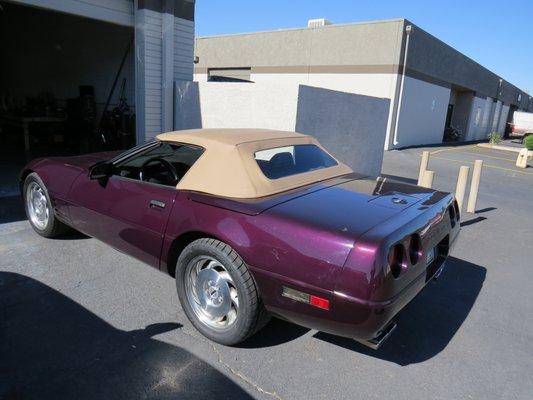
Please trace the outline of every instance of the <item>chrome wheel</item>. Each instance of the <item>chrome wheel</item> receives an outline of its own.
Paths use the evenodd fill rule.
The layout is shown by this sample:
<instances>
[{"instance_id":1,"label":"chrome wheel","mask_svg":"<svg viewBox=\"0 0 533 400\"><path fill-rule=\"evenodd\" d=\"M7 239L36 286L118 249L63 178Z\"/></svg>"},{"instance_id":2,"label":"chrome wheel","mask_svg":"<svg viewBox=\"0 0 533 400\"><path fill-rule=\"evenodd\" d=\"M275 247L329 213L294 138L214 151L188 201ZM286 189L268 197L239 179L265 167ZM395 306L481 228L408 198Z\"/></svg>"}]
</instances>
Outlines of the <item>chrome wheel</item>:
<instances>
[{"instance_id":1,"label":"chrome wheel","mask_svg":"<svg viewBox=\"0 0 533 400\"><path fill-rule=\"evenodd\" d=\"M232 278L226 268L218 261L210 256L202 255L191 260L186 267L185 276L185 290L188 302L199 321L210 328L217 330L225 330L231 327L235 322L237 318L239 310L239 302L237 289Z\"/></svg>"},{"instance_id":2,"label":"chrome wheel","mask_svg":"<svg viewBox=\"0 0 533 400\"><path fill-rule=\"evenodd\" d=\"M26 204L30 220L35 227L40 230L46 229L48 225L50 214L49 204L43 188L37 182L31 182L26 189Z\"/></svg>"}]
</instances>

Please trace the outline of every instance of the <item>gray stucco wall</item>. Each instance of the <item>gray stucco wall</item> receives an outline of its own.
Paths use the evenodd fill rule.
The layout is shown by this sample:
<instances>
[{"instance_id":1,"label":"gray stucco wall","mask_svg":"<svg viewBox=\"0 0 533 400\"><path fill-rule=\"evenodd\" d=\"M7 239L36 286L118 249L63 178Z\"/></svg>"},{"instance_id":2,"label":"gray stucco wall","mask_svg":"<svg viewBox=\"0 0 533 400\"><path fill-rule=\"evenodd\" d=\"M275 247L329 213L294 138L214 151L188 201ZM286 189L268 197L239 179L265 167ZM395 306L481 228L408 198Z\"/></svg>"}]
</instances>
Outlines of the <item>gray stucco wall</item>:
<instances>
[{"instance_id":1,"label":"gray stucco wall","mask_svg":"<svg viewBox=\"0 0 533 400\"><path fill-rule=\"evenodd\" d=\"M403 20L392 20L360 24L332 25L314 29L307 28L210 37L206 38L197 38L195 44L195 54L200 60L195 69L218 67L252 67L252 71L258 67L319 66L389 66L398 64L403 26Z\"/></svg>"},{"instance_id":2,"label":"gray stucco wall","mask_svg":"<svg viewBox=\"0 0 533 400\"><path fill-rule=\"evenodd\" d=\"M308 134L315 137L338 158L357 172L375 176L380 174L383 158L383 151L390 103L390 99L386 99L341 92L308 86L300 85L298 99L298 106L296 120L296 131Z\"/></svg>"},{"instance_id":3,"label":"gray stucco wall","mask_svg":"<svg viewBox=\"0 0 533 400\"><path fill-rule=\"evenodd\" d=\"M480 96L489 96L493 98L498 98L506 103L516 104L523 108L527 107L528 94L503 79L501 87L499 83L500 77L494 73L458 51L407 20L405 23L413 26L410 39L407 62L408 74L416 78L429 79L448 87L453 84L473 91ZM518 101L518 94L522 94L522 100Z\"/></svg>"}]
</instances>

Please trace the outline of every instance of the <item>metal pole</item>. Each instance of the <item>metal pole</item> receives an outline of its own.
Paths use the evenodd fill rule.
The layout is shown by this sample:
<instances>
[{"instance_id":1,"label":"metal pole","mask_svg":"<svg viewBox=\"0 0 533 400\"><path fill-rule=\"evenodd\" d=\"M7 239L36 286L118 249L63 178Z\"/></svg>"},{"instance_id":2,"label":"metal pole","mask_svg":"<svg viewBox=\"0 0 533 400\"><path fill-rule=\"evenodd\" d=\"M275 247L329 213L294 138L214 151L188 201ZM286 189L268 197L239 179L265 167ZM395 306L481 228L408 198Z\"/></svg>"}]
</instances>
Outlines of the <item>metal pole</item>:
<instances>
[{"instance_id":1,"label":"metal pole","mask_svg":"<svg viewBox=\"0 0 533 400\"><path fill-rule=\"evenodd\" d=\"M422 184L424 173L427 169L428 164L429 160L429 151L423 151L419 171L418 180L417 184L420 185Z\"/></svg>"},{"instance_id":2,"label":"metal pole","mask_svg":"<svg viewBox=\"0 0 533 400\"><path fill-rule=\"evenodd\" d=\"M396 117L394 130L393 141L393 145L395 146L399 144L397 139L398 135L399 121L402 104L403 93L404 89L404 84L406 73L409 44L409 40L412 29L412 25L408 25L405 27L406 37L406 42L404 54L401 79L399 95L399 100L396 112Z\"/></svg>"},{"instance_id":3,"label":"metal pole","mask_svg":"<svg viewBox=\"0 0 533 400\"><path fill-rule=\"evenodd\" d=\"M466 187L470 168L467 166L461 166L459 172L455 192L456 199L458 203L459 209L462 212L462 207L466 190Z\"/></svg>"},{"instance_id":4,"label":"metal pole","mask_svg":"<svg viewBox=\"0 0 533 400\"><path fill-rule=\"evenodd\" d=\"M469 196L467 207L467 212L474 213L475 211L480 180L483 163L483 160L475 160L474 165L472 178Z\"/></svg>"},{"instance_id":5,"label":"metal pole","mask_svg":"<svg viewBox=\"0 0 533 400\"><path fill-rule=\"evenodd\" d=\"M428 188L432 188L433 181L435 172L434 171L426 170L424 173L421 185L420 186Z\"/></svg>"},{"instance_id":6,"label":"metal pole","mask_svg":"<svg viewBox=\"0 0 533 400\"><path fill-rule=\"evenodd\" d=\"M97 128L97 132L102 138L105 144L105 138L102 132L102 127L105 116L110 103L117 83L128 55L130 51L132 45L134 41L133 35L127 45L126 50L122 58L118 69L116 74L110 91L106 100L106 102L101 115L99 123Z\"/></svg>"}]
</instances>

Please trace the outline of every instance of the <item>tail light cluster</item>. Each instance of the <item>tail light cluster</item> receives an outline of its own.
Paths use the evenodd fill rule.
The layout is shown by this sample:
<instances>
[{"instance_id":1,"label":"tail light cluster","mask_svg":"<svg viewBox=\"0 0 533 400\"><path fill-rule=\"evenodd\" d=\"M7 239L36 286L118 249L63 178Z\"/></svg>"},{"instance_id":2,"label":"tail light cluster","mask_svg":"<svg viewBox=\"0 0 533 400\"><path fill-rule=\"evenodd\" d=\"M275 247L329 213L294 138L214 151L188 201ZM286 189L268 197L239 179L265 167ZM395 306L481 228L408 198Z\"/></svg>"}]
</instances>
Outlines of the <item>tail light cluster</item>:
<instances>
[{"instance_id":1,"label":"tail light cluster","mask_svg":"<svg viewBox=\"0 0 533 400\"><path fill-rule=\"evenodd\" d=\"M403 243L398 243L390 248L387 261L391 272L394 278L398 278L403 271L407 269L409 265L416 265L419 261L422 255L422 246L420 236L417 234L413 234Z\"/></svg>"},{"instance_id":2,"label":"tail light cluster","mask_svg":"<svg viewBox=\"0 0 533 400\"><path fill-rule=\"evenodd\" d=\"M456 200L454 200L454 202L448 207L448 211L452 228L456 226L454 225L459 221L460 217L460 212L458 204Z\"/></svg>"},{"instance_id":3,"label":"tail light cluster","mask_svg":"<svg viewBox=\"0 0 533 400\"><path fill-rule=\"evenodd\" d=\"M454 200L453 204L455 212L456 212L456 218L458 222L460 218L460 211L457 200Z\"/></svg>"}]
</instances>

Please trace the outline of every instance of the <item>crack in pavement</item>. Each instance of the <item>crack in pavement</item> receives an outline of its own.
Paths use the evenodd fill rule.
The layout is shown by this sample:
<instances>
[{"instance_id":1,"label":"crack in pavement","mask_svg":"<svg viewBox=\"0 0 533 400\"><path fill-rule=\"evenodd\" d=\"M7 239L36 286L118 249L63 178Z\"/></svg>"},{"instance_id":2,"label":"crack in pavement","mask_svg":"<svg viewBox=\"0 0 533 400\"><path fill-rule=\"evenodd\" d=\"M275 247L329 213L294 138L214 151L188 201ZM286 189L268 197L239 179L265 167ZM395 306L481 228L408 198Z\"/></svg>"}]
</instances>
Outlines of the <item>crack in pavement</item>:
<instances>
[{"instance_id":1,"label":"crack in pavement","mask_svg":"<svg viewBox=\"0 0 533 400\"><path fill-rule=\"evenodd\" d=\"M256 383L246 376L232 368L231 366L222 360L222 356L220 352L213 343L210 343L212 349L217 356L218 362L224 366L233 375L239 378L245 382L259 392L270 396L278 400L283 400L275 391L270 392L262 388Z\"/></svg>"},{"instance_id":2,"label":"crack in pavement","mask_svg":"<svg viewBox=\"0 0 533 400\"><path fill-rule=\"evenodd\" d=\"M186 335L205 343L210 346L217 358L218 363L222 365L226 369L234 376L238 378L250 386L255 390L263 394L265 394L277 400L284 400L274 391L268 391L264 389L258 384L248 377L242 373L236 370L223 360L222 355L219 349L210 341L202 336L199 336L190 332L188 332L182 328L179 330Z\"/></svg>"}]
</instances>

